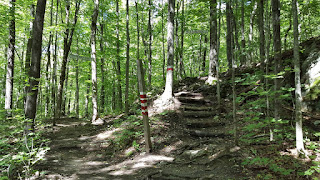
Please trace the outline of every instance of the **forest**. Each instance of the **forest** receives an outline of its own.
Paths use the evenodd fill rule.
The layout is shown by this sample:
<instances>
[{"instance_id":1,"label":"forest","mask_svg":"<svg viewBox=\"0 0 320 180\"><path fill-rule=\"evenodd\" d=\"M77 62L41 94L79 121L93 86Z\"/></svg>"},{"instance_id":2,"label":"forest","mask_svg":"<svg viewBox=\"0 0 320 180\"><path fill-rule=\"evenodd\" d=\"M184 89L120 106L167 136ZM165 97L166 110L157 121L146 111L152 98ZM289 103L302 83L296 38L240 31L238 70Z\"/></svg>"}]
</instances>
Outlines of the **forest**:
<instances>
[{"instance_id":1,"label":"forest","mask_svg":"<svg viewBox=\"0 0 320 180\"><path fill-rule=\"evenodd\" d=\"M0 95L0 179L157 179L183 180L192 179L320 179L320 0L122 0L0 0L0 85L2 89Z\"/></svg>"}]
</instances>

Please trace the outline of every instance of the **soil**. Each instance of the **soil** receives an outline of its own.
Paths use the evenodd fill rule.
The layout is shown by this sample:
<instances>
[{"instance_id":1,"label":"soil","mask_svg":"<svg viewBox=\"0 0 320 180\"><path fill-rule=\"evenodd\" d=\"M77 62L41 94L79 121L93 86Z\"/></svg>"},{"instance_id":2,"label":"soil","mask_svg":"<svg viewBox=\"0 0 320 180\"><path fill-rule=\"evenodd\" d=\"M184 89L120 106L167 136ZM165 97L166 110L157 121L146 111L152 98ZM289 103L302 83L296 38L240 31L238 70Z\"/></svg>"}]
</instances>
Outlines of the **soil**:
<instances>
[{"instance_id":1,"label":"soil","mask_svg":"<svg viewBox=\"0 0 320 180\"><path fill-rule=\"evenodd\" d=\"M66 118L57 120L57 126L46 136L51 140L50 149L44 160L34 168L40 171L35 179L110 179L128 180L137 179L159 180L164 179L178 180L189 179L216 179L220 180L229 179L249 179L250 176L240 165L242 158L239 151L241 148L234 145L232 132L233 128L232 121L228 119L223 109L217 109L216 100L205 91L209 89L198 90L205 84L203 79L201 84L193 83L192 86L188 80L181 82L174 95L178 103L179 108L172 112L162 115L158 115L159 121L151 121L153 149L153 153L147 154L141 150L133 148L129 142L125 147L119 148L110 139L114 139L114 133L124 129L112 127L113 122L125 117L106 118L104 125L92 125L89 120L84 120L73 118ZM136 141L142 146L144 142L141 135L141 139Z\"/></svg>"}]
</instances>

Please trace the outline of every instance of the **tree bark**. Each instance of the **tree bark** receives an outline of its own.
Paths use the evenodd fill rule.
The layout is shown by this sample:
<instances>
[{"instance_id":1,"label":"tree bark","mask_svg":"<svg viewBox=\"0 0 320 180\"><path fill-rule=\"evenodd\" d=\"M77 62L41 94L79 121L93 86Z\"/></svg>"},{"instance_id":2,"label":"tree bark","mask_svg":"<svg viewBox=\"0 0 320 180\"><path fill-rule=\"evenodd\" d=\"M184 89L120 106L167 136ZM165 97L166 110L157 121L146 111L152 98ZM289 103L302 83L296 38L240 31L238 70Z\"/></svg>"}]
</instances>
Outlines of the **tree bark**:
<instances>
[{"instance_id":1,"label":"tree bark","mask_svg":"<svg viewBox=\"0 0 320 180\"><path fill-rule=\"evenodd\" d=\"M130 63L129 65L130 55L130 43L129 26L129 0L126 0L126 41L127 39L126 46L126 79L125 96L125 114L128 115L129 113L129 69Z\"/></svg>"},{"instance_id":2,"label":"tree bark","mask_svg":"<svg viewBox=\"0 0 320 180\"><path fill-rule=\"evenodd\" d=\"M176 21L175 26L176 24L175 29L175 38L174 38L176 46L175 55L175 68L176 70L175 75L176 79L180 79L179 75L179 71L178 67L179 63L179 43L178 30L179 26L178 28L179 22L178 24L179 12L179 3L177 2L176 14L175 19Z\"/></svg>"},{"instance_id":3,"label":"tree bark","mask_svg":"<svg viewBox=\"0 0 320 180\"><path fill-rule=\"evenodd\" d=\"M46 117L49 113L50 105L50 95L49 97L50 91L50 79L49 74L50 76L49 69L49 68L51 64L51 46L53 38L52 30L51 32L50 30L49 40L47 50L47 58L46 75L46 82L45 80L46 88L46 100L45 111L45 115ZM53 0L51 0L50 17L50 26L54 25L53 24Z\"/></svg>"},{"instance_id":4,"label":"tree bark","mask_svg":"<svg viewBox=\"0 0 320 180\"><path fill-rule=\"evenodd\" d=\"M215 0L211 0L210 3L210 45L209 64L209 69L208 78L207 82L210 84L213 84L213 80L215 80L216 79L214 71L216 70L215 67L216 69L218 59L217 58L217 11L216 7L217 5L217 1Z\"/></svg>"},{"instance_id":5,"label":"tree bark","mask_svg":"<svg viewBox=\"0 0 320 180\"><path fill-rule=\"evenodd\" d=\"M75 28L78 18L78 14L81 0L79 0L76 2L75 13L72 26L69 22L70 10L70 0L67 0L66 3L66 21L67 27L65 31L64 42L64 47L63 58L61 68L61 72L60 79L58 87L57 104L56 113L57 117L55 118L60 118L61 114L62 99L63 93L64 84L66 73L66 68L68 60L68 57L70 50L72 42L72 40ZM71 29L69 28L71 25Z\"/></svg>"},{"instance_id":6,"label":"tree bark","mask_svg":"<svg viewBox=\"0 0 320 180\"><path fill-rule=\"evenodd\" d=\"M232 42L232 35L231 18L231 6L229 0L228 1L226 4L226 11L227 9L226 13L227 29L226 37L227 49L227 58L229 70L232 70L232 47L233 49Z\"/></svg>"},{"instance_id":7,"label":"tree bark","mask_svg":"<svg viewBox=\"0 0 320 180\"><path fill-rule=\"evenodd\" d=\"M141 109L142 111L144 128L144 132L145 144L146 144L145 148L147 153L150 153L152 149L152 146L150 136L150 128L148 115L147 104L147 99L145 91L145 85L143 73L143 68L142 63L139 56L139 24L138 7L136 2L136 6L137 26L137 68L138 84L140 92Z\"/></svg>"},{"instance_id":8,"label":"tree bark","mask_svg":"<svg viewBox=\"0 0 320 180\"><path fill-rule=\"evenodd\" d=\"M162 67L163 73L162 72L164 82L165 80L165 58L166 60L165 53L164 38L164 7L163 0L162 1L162 15L161 13L162 19L162 45L163 63Z\"/></svg>"},{"instance_id":9,"label":"tree bark","mask_svg":"<svg viewBox=\"0 0 320 180\"><path fill-rule=\"evenodd\" d=\"M105 51L104 53L104 24L102 23L100 27L100 37L101 35L100 44L100 50L102 55L101 60L101 67L100 65L101 73L101 87L100 104L100 111L101 113L105 113L105 72L104 63L105 65L104 55Z\"/></svg>"},{"instance_id":10,"label":"tree bark","mask_svg":"<svg viewBox=\"0 0 320 180\"><path fill-rule=\"evenodd\" d=\"M264 82L264 78L265 64L265 40L264 23L264 0L259 0L259 18L259 36L260 58L260 69L262 74L261 75L261 82Z\"/></svg>"},{"instance_id":11,"label":"tree bark","mask_svg":"<svg viewBox=\"0 0 320 180\"><path fill-rule=\"evenodd\" d=\"M80 56L79 51L79 42L77 37L77 55L78 55L76 59L76 78L75 76L76 82L76 86L75 99L75 103L76 117L79 118L79 54Z\"/></svg>"},{"instance_id":12,"label":"tree bark","mask_svg":"<svg viewBox=\"0 0 320 180\"><path fill-rule=\"evenodd\" d=\"M96 121L98 118L98 113L97 94L97 74L96 55L96 36L97 24L96 26L99 10L99 0L95 0L94 3L94 9L92 17L91 30L91 41L90 39L91 45L91 62L92 76L91 74L92 82L92 112L93 110L92 117L92 123L96 123Z\"/></svg>"},{"instance_id":13,"label":"tree bark","mask_svg":"<svg viewBox=\"0 0 320 180\"><path fill-rule=\"evenodd\" d=\"M12 111L11 113L12 107L13 98L12 100L13 95L14 67L14 63L15 55L14 57L15 47L15 6L16 0L10 0L9 3L10 3L9 20L9 45L7 53L7 57L8 61L6 73L6 82L5 101L5 109L8 117L11 117L12 115Z\"/></svg>"},{"instance_id":14,"label":"tree bark","mask_svg":"<svg viewBox=\"0 0 320 180\"><path fill-rule=\"evenodd\" d=\"M152 77L152 36L151 19L151 0L149 0L149 13L148 26L149 40L148 47L149 45L148 61L148 83L151 89L152 85L151 87Z\"/></svg>"},{"instance_id":15,"label":"tree bark","mask_svg":"<svg viewBox=\"0 0 320 180\"><path fill-rule=\"evenodd\" d=\"M302 106L301 83L300 78L300 67L299 46L299 32L298 11L298 4L297 0L292 0L292 12L293 16L294 40L294 60L295 80L295 94L296 104L295 109L296 129L296 144L297 152L300 153L305 153L305 151L303 141L302 119L302 110L301 112Z\"/></svg>"},{"instance_id":16,"label":"tree bark","mask_svg":"<svg viewBox=\"0 0 320 180\"><path fill-rule=\"evenodd\" d=\"M253 41L253 32L254 18L256 14L257 7L257 3L255 0L254 4L253 9L251 13L250 19L249 34L249 62L246 63L251 64L249 63L253 62L253 49L252 45Z\"/></svg>"},{"instance_id":17,"label":"tree bark","mask_svg":"<svg viewBox=\"0 0 320 180\"><path fill-rule=\"evenodd\" d=\"M33 35L31 59L31 63L29 73L29 86L26 99L25 110L25 115L27 120L31 120L32 122L31 124L27 123L25 131L26 135L30 130L34 130L34 120L36 116L37 104L38 86L40 79L40 67L42 48L42 39L43 29L45 10L46 4L46 0L38 0L37 3L36 13L34 21L33 30Z\"/></svg>"},{"instance_id":18,"label":"tree bark","mask_svg":"<svg viewBox=\"0 0 320 180\"><path fill-rule=\"evenodd\" d=\"M184 0L182 0L182 15L181 30L181 40L180 55L180 72L179 70L180 74L180 77L182 77L182 72L185 77L186 75L186 73L184 67L183 59L184 45L184 29L185 23L184 8Z\"/></svg>"},{"instance_id":19,"label":"tree bark","mask_svg":"<svg viewBox=\"0 0 320 180\"><path fill-rule=\"evenodd\" d=\"M56 124L57 111L56 112L57 107L56 102L56 98L57 86L56 88L57 80L57 76L56 78L57 70L57 61L58 37L58 32L55 32L55 41L54 48L53 63L52 80L52 94L53 108L52 106L54 116L53 121L53 126L57 125ZM55 22L55 26L57 26L58 22L59 3L59 0L57 0L56 9L57 13L56 11Z\"/></svg>"},{"instance_id":20,"label":"tree bark","mask_svg":"<svg viewBox=\"0 0 320 180\"><path fill-rule=\"evenodd\" d=\"M123 108L122 103L122 94L121 81L121 77L120 60L120 45L119 28L120 28L119 23L120 19L119 12L119 0L116 0L116 13L117 19L116 30L117 42L116 40L117 52L117 56L116 54L117 60L117 73L118 91L118 103L120 111L122 111Z\"/></svg>"},{"instance_id":21,"label":"tree bark","mask_svg":"<svg viewBox=\"0 0 320 180\"><path fill-rule=\"evenodd\" d=\"M173 96L173 76L174 56L174 13L175 5L174 1L176 0L168 0L169 4L168 5L168 12L167 33L168 53L167 68L166 81L164 93L162 95L164 102L168 102Z\"/></svg>"},{"instance_id":22,"label":"tree bark","mask_svg":"<svg viewBox=\"0 0 320 180\"><path fill-rule=\"evenodd\" d=\"M245 37L245 29L244 31L245 23L244 19L245 7L244 9L245 5L245 4L244 0L241 0L241 48L240 63L241 65L245 65L246 58L246 54Z\"/></svg>"},{"instance_id":23,"label":"tree bark","mask_svg":"<svg viewBox=\"0 0 320 180\"><path fill-rule=\"evenodd\" d=\"M274 58L275 66L274 70L274 74L276 75L280 72L281 56L281 46L280 27L280 0L272 0L272 8L273 28L273 40ZM278 96L280 95L278 91L280 90L280 83L278 78L275 78L274 81L274 90L276 91L274 99L274 117L277 119L279 119L279 112L280 108L279 103L280 105Z\"/></svg>"}]
</instances>

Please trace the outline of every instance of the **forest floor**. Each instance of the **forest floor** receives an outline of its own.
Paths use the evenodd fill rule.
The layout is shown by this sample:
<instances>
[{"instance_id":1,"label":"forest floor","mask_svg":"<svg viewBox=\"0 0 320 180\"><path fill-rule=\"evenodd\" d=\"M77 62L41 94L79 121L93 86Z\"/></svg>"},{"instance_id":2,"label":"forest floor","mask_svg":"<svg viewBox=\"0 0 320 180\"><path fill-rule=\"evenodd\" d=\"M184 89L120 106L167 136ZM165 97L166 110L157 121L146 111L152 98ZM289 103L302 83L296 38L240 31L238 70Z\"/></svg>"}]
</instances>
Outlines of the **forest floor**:
<instances>
[{"instance_id":1,"label":"forest floor","mask_svg":"<svg viewBox=\"0 0 320 180\"><path fill-rule=\"evenodd\" d=\"M149 154L144 153L144 144L141 119L129 119L121 115L117 117L105 117L103 125L92 125L89 120L81 120L74 118L66 118L57 120L57 125L47 136L51 141L50 150L46 155L46 159L35 167L39 172L35 179L117 179L121 180L144 179L154 180L169 179L173 180L194 179L256 179L257 175L254 171L260 171L267 168L258 164L253 171L240 164L249 156L246 150L234 145L232 130L234 126L230 114L226 109L231 109L229 100L225 100L223 109L217 110L215 97L212 93L208 93L210 86L205 86L204 80L195 78L182 81L177 85L175 95L177 110L158 114L151 118L151 132L153 147L153 152ZM262 144L262 151L274 146ZM287 161L293 162L291 158Z\"/></svg>"}]
</instances>

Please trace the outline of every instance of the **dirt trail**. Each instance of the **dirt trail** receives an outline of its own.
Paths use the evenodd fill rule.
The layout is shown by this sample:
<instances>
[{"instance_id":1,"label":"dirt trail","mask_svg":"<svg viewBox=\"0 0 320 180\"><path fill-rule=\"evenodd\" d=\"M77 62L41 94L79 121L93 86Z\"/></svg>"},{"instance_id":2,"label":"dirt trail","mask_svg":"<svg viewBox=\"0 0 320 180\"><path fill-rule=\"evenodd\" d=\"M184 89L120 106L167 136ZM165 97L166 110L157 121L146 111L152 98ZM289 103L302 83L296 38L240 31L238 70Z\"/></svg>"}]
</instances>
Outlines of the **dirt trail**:
<instances>
[{"instance_id":1,"label":"dirt trail","mask_svg":"<svg viewBox=\"0 0 320 180\"><path fill-rule=\"evenodd\" d=\"M212 98L206 97L200 93L196 93L191 90L181 91L174 94L180 105L180 109L175 113L163 117L162 119L166 124L166 128L162 128L152 132L154 137L163 137L161 143L159 139L153 138L155 149L152 154L136 153L132 156L120 155L124 152L116 152L113 146L109 143L108 139L116 129L108 128L108 124L97 126L91 125L89 121L83 121L76 119L62 119L58 121L56 129L47 136L51 139L50 150L46 156L46 160L42 162L37 167L42 173L38 179L131 179L148 179L153 180L170 179L174 180L193 179L244 179L245 177L239 164L241 158L238 153L239 148L233 146L231 134L229 132L232 128L232 124L225 117L217 116ZM154 121L152 126L155 127Z\"/></svg>"}]
</instances>

